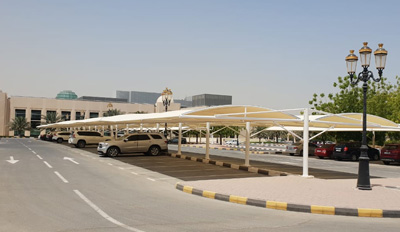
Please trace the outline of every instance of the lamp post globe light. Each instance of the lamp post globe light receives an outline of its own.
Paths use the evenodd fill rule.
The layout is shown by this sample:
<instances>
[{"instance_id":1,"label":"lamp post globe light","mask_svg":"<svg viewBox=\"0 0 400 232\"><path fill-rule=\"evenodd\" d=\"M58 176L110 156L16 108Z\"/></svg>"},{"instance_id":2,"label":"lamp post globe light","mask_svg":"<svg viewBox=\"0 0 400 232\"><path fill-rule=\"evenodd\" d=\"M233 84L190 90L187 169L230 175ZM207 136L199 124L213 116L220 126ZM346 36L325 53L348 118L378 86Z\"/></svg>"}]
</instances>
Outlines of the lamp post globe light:
<instances>
[{"instance_id":1,"label":"lamp post globe light","mask_svg":"<svg viewBox=\"0 0 400 232\"><path fill-rule=\"evenodd\" d=\"M162 101L165 108L165 112L169 111L168 110L168 105L169 107L172 99L172 94L173 94L171 90L171 89L166 88L161 94L162 98ZM165 123L164 137L165 135L166 139L168 134L167 129L167 123Z\"/></svg>"},{"instance_id":2,"label":"lamp post globe light","mask_svg":"<svg viewBox=\"0 0 400 232\"><path fill-rule=\"evenodd\" d=\"M366 135L366 120L367 122L366 111L367 89L368 87L367 82L372 79L373 81L378 82L381 80L386 61L387 51L383 48L383 44L378 44L379 48L374 52L375 58L376 68L377 68L379 77L375 78L372 72L368 70L370 63L372 49L368 47L368 43L364 41L364 45L359 51L360 55L360 59L361 65L363 69L357 76L355 76L358 57L354 54L354 50L350 50L350 54L346 58L347 71L350 77L350 83L355 86L359 81L363 81L363 126L362 137L361 154L359 158L359 168L358 173L357 188L361 190L371 190L370 178L369 171L369 164L368 149Z\"/></svg>"}]
</instances>

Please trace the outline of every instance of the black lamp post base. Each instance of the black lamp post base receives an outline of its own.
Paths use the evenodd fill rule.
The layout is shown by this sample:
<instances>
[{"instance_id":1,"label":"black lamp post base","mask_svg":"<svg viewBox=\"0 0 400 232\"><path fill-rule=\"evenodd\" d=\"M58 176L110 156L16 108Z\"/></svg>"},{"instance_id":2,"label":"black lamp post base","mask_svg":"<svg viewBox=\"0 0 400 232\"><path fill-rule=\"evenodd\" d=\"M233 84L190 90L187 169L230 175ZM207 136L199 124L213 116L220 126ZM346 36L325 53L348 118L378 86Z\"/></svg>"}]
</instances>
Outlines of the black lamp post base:
<instances>
[{"instance_id":1,"label":"black lamp post base","mask_svg":"<svg viewBox=\"0 0 400 232\"><path fill-rule=\"evenodd\" d=\"M369 160L368 156L364 157L361 155L359 159L359 166L358 175L357 188L360 190L372 190L370 182L369 165Z\"/></svg>"}]
</instances>

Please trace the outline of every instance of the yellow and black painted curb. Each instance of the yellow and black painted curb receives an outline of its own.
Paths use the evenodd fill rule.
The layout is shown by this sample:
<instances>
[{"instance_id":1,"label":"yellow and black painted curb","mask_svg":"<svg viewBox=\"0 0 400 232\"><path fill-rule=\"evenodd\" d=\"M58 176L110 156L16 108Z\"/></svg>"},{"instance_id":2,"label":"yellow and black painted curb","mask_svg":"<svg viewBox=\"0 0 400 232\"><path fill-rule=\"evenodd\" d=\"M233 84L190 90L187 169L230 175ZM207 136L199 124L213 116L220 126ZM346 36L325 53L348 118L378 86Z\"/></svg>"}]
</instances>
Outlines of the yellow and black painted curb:
<instances>
[{"instance_id":1,"label":"yellow and black painted curb","mask_svg":"<svg viewBox=\"0 0 400 232\"><path fill-rule=\"evenodd\" d=\"M245 151L245 149L239 148L234 148L218 147L210 147L210 149L219 150L237 151ZM271 152L267 151L250 151L251 154L271 154ZM206 146L200 145L185 145L187 144L181 146L187 147L200 148L206 148Z\"/></svg>"},{"instance_id":2,"label":"yellow and black painted curb","mask_svg":"<svg viewBox=\"0 0 400 232\"><path fill-rule=\"evenodd\" d=\"M253 167L249 166L234 164L224 162L215 160L213 160L202 158L193 157L185 155L173 154L168 154L169 156L177 158L199 162L216 165L218 166L230 168L240 170L247 171L252 173L256 173L271 176L286 176L290 175L289 173L272 170Z\"/></svg>"},{"instance_id":3,"label":"yellow and black painted curb","mask_svg":"<svg viewBox=\"0 0 400 232\"><path fill-rule=\"evenodd\" d=\"M385 210L379 209L357 208L342 208L330 206L306 205L295 204L284 202L271 201L255 199L240 196L220 194L215 192L207 191L194 188L190 186L185 186L179 183L176 184L176 189L191 194L213 199L234 203L259 207L279 210L300 212L318 214L334 215L349 216L368 217L391 218L400 218L400 210Z\"/></svg>"}]
</instances>

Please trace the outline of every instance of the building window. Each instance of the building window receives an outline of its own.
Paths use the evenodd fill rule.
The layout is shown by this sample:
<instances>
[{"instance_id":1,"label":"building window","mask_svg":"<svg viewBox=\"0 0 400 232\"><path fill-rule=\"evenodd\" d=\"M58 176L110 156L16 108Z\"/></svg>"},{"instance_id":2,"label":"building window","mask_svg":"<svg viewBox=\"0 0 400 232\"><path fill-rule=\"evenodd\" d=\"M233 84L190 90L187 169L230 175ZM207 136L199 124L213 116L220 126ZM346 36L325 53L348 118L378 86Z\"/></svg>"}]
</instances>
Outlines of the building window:
<instances>
[{"instance_id":1,"label":"building window","mask_svg":"<svg viewBox=\"0 0 400 232\"><path fill-rule=\"evenodd\" d=\"M41 121L41 110L32 110L31 113L31 121Z\"/></svg>"},{"instance_id":2,"label":"building window","mask_svg":"<svg viewBox=\"0 0 400 232\"><path fill-rule=\"evenodd\" d=\"M90 112L90 118L98 118L99 117L99 113L97 112Z\"/></svg>"},{"instance_id":3,"label":"building window","mask_svg":"<svg viewBox=\"0 0 400 232\"><path fill-rule=\"evenodd\" d=\"M41 125L41 110L32 110L31 113L31 121L30 125L31 125L30 135L32 136L36 136L40 134L40 130L36 128L37 126Z\"/></svg>"},{"instance_id":4,"label":"building window","mask_svg":"<svg viewBox=\"0 0 400 232\"><path fill-rule=\"evenodd\" d=\"M15 117L21 117L25 118L26 116L26 110L24 109L16 109L15 112Z\"/></svg>"},{"instance_id":5,"label":"building window","mask_svg":"<svg viewBox=\"0 0 400 232\"><path fill-rule=\"evenodd\" d=\"M63 121L67 121L71 120L71 112L69 111L62 111L61 114L61 118Z\"/></svg>"}]
</instances>

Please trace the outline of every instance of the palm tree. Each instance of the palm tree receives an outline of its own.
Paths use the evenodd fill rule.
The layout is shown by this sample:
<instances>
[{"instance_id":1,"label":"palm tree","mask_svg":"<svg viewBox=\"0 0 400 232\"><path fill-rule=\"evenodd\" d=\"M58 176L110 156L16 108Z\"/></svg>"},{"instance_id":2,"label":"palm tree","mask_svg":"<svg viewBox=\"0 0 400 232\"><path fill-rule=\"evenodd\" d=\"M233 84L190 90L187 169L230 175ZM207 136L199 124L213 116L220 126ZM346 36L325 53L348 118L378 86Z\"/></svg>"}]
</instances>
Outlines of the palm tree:
<instances>
[{"instance_id":1,"label":"palm tree","mask_svg":"<svg viewBox=\"0 0 400 232\"><path fill-rule=\"evenodd\" d=\"M42 120L43 118L46 122L46 124L48 124L60 122L62 121L62 117L55 112L48 112L47 115L42 115Z\"/></svg>"},{"instance_id":2,"label":"palm tree","mask_svg":"<svg viewBox=\"0 0 400 232\"><path fill-rule=\"evenodd\" d=\"M25 117L17 117L9 124L10 129L16 131L18 136L22 137L24 135L24 131L26 130L30 130L31 128L31 126L29 122L28 123Z\"/></svg>"},{"instance_id":3,"label":"palm tree","mask_svg":"<svg viewBox=\"0 0 400 232\"><path fill-rule=\"evenodd\" d=\"M103 114L104 117L108 117L112 116L121 115L122 113L120 110L116 109L108 109L108 111L104 113Z\"/></svg>"}]
</instances>

